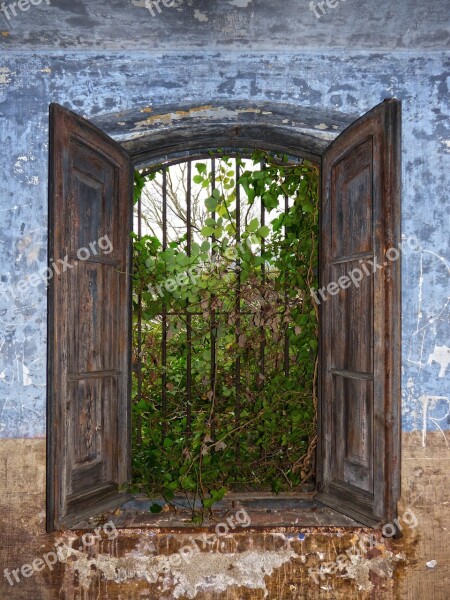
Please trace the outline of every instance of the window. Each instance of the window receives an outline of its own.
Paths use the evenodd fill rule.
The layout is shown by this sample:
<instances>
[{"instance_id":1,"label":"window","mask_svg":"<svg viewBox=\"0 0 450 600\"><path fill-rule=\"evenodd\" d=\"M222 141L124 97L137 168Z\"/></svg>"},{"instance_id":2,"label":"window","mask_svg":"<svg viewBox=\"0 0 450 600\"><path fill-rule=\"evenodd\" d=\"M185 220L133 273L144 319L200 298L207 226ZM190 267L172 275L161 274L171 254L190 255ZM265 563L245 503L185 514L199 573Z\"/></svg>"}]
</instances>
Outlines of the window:
<instances>
[{"instance_id":1,"label":"window","mask_svg":"<svg viewBox=\"0 0 450 600\"><path fill-rule=\"evenodd\" d=\"M192 122L192 138L166 129L153 139L165 149L159 155L204 147L229 141L233 147L262 147L319 161L321 170L320 288L328 293L320 305L319 374L319 412L317 464L319 501L371 527L394 517L399 491L400 425L400 261L384 261L386 251L399 246L400 178L400 104L389 99L350 125L335 139L312 127L282 127L265 121L260 127L250 122L239 128L227 122L209 127ZM130 479L131 284L130 279L131 251L133 164L157 153L138 144L128 143L129 152L92 124L58 105L52 105L50 135L49 258L69 262L73 265L51 280L49 288L48 375L47 530L70 526L85 517L124 502L119 487ZM344 287L342 278L368 260L376 267L353 285ZM107 253L96 247L85 257L79 251L107 235L113 249Z\"/></svg>"},{"instance_id":2,"label":"window","mask_svg":"<svg viewBox=\"0 0 450 600\"><path fill-rule=\"evenodd\" d=\"M237 152L235 156L212 150L203 158L165 164L136 173L135 222L133 272L133 491L163 499L174 507L194 505L196 497L207 509L227 492L227 500L249 501L248 493L302 493L313 476L316 435L317 385L318 309L309 290L316 287L318 251L318 166L309 162L278 157L263 151ZM287 496L278 495L278 507ZM193 517L200 521L200 508Z\"/></svg>"}]
</instances>

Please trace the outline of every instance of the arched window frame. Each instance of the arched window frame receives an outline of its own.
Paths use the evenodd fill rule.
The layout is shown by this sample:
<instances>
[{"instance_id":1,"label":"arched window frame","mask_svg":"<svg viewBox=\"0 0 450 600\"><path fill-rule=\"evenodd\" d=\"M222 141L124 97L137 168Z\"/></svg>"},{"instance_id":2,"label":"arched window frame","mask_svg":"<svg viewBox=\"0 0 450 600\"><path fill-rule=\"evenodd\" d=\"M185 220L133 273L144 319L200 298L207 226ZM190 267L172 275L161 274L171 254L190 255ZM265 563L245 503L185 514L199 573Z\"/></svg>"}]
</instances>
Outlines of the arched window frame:
<instances>
[{"instance_id":1,"label":"arched window frame","mask_svg":"<svg viewBox=\"0 0 450 600\"><path fill-rule=\"evenodd\" d=\"M211 148L260 148L318 162L321 172L320 288L331 289L339 265L353 266L361 257L378 259L400 244L400 103L390 98L361 117L292 106L242 103L188 107L143 108L118 115L107 115L89 121L54 103L50 108L49 207L49 259L76 258L76 250L88 241L86 232L111 235L113 250L109 256L94 255L80 268L71 284L71 271L53 278L49 285L48 340L47 467L47 529L51 531L70 526L105 509L120 505L125 499L119 488L131 476L130 362L131 288L130 277L116 278L131 270L131 251L128 233L131 229L133 169L163 161L204 154ZM394 518L400 487L400 321L400 260L387 263L368 277L369 290L358 298L342 289L321 304L319 355L320 375L317 465L319 500L365 525L376 526ZM357 368L360 355L367 357L363 372ZM348 209L359 228L351 227ZM364 224L363 214L370 215L370 223ZM359 329L355 315L364 323ZM365 402L354 403L356 395ZM348 345L356 342L357 352Z\"/></svg>"}]
</instances>

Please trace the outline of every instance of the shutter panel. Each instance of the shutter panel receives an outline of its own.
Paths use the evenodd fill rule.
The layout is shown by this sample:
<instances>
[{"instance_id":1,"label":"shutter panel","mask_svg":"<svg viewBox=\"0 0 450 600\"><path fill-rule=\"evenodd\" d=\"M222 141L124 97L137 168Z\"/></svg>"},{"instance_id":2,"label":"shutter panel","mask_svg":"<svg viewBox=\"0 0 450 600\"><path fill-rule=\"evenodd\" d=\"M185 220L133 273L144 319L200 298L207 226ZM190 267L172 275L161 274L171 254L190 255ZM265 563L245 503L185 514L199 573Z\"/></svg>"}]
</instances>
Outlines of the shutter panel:
<instances>
[{"instance_id":1,"label":"shutter panel","mask_svg":"<svg viewBox=\"0 0 450 600\"><path fill-rule=\"evenodd\" d=\"M50 109L49 218L49 255L58 269L49 283L48 372L47 527L49 531L71 525L82 519L122 502L124 498L118 487L129 480L131 469L130 431L131 277L132 184L133 170L129 156L118 144L84 119L54 103Z\"/></svg>"},{"instance_id":2,"label":"shutter panel","mask_svg":"<svg viewBox=\"0 0 450 600\"><path fill-rule=\"evenodd\" d=\"M332 287L320 304L320 380L318 471L319 501L367 525L373 526L394 518L399 493L400 441L400 259L389 262L384 253L391 248L399 249L400 237L400 103L395 100L387 100L362 117L341 134L325 151L322 158L322 196L320 268L320 289L359 268L363 277L354 271L354 279L362 279L346 289ZM383 268L375 267L367 262L376 260Z\"/></svg>"}]
</instances>

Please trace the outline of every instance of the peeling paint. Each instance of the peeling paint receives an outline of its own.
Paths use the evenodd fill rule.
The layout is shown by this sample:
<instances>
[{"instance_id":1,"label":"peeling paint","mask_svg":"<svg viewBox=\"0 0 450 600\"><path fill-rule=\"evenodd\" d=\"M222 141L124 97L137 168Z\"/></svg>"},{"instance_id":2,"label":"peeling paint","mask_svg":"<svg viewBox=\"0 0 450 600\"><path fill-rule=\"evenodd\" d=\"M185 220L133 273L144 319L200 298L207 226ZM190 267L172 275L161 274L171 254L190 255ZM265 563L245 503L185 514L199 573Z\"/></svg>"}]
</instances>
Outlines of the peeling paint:
<instances>
[{"instance_id":1,"label":"peeling paint","mask_svg":"<svg viewBox=\"0 0 450 600\"><path fill-rule=\"evenodd\" d=\"M229 4L240 8L245 8L254 0L229 0Z\"/></svg>"},{"instance_id":2,"label":"peeling paint","mask_svg":"<svg viewBox=\"0 0 450 600\"><path fill-rule=\"evenodd\" d=\"M207 591L218 593L223 592L232 586L263 590L266 598L268 594L265 577L272 575L274 571L297 556L293 550L289 549L274 551L250 550L239 553L199 552L184 556L180 552L167 555L143 555L141 544L137 550L124 557L115 557L108 554L98 553L95 557L64 544L64 552L68 568L76 572L82 587L87 591L90 587L92 580L99 574L107 580L122 583L136 579L142 579L152 583L159 583L166 589L171 589L172 597L176 599L183 597L194 599L200 592Z\"/></svg>"},{"instance_id":3,"label":"peeling paint","mask_svg":"<svg viewBox=\"0 0 450 600\"><path fill-rule=\"evenodd\" d=\"M435 362L440 365L440 370L438 376L440 378L444 378L446 373L447 368L450 363L450 348L444 345L440 346L435 345L433 353L429 355L427 364L430 365Z\"/></svg>"},{"instance_id":4,"label":"peeling paint","mask_svg":"<svg viewBox=\"0 0 450 600\"><path fill-rule=\"evenodd\" d=\"M194 14L194 18L199 21L202 22L207 22L209 19L209 17L204 13L197 9L195 9Z\"/></svg>"},{"instance_id":5,"label":"peeling paint","mask_svg":"<svg viewBox=\"0 0 450 600\"><path fill-rule=\"evenodd\" d=\"M404 554L399 554L395 555L389 551L385 551L383 555L372 558L367 558L355 555L350 555L350 563L347 567L344 577L355 580L358 590L363 591L370 591L375 587L370 578L371 572L383 578L390 579L393 575L396 562L403 561L407 558Z\"/></svg>"},{"instance_id":6,"label":"peeling paint","mask_svg":"<svg viewBox=\"0 0 450 600\"><path fill-rule=\"evenodd\" d=\"M0 84L7 84L11 82L11 75L13 74L8 68L4 67L0 67Z\"/></svg>"}]
</instances>

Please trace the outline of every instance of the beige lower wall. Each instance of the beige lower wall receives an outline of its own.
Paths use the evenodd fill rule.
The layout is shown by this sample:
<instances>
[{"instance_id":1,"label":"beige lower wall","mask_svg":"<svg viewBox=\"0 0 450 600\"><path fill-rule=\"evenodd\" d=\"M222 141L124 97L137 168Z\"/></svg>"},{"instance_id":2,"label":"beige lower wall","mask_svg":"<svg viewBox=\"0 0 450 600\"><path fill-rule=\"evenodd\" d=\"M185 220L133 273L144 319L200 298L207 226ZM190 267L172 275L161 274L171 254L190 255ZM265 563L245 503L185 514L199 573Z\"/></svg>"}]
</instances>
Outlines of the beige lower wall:
<instances>
[{"instance_id":1,"label":"beige lower wall","mask_svg":"<svg viewBox=\"0 0 450 600\"><path fill-rule=\"evenodd\" d=\"M317 583L307 573L323 561L331 561L351 547L362 530L322 529L302 529L302 537L279 534L246 532L222 537L205 548L197 541L200 553L181 561L177 550L191 542L191 536L135 530L121 530L116 540L102 539L90 547L90 553L77 549L81 533L71 532L55 535L45 534L45 440L0 440L0 599L65 599L160 600L194 598L198 600L283 600L327 598L368 599L448 600L450 596L450 451L441 432L427 435L425 448L418 434L403 434L402 483L402 498L399 508L400 518L409 507L417 518L418 525L415 529L403 525L404 538L380 543L366 555L355 557L348 571L350 578L339 577L340 573L324 575ZM4 575L4 569L15 570L53 551L59 541L76 549L66 561L57 561L52 571L47 566L26 578L18 571L19 583L10 575L14 585L10 586ZM152 569L158 579L156 583L147 582ZM436 560L435 568L426 567L426 562Z\"/></svg>"}]
</instances>

